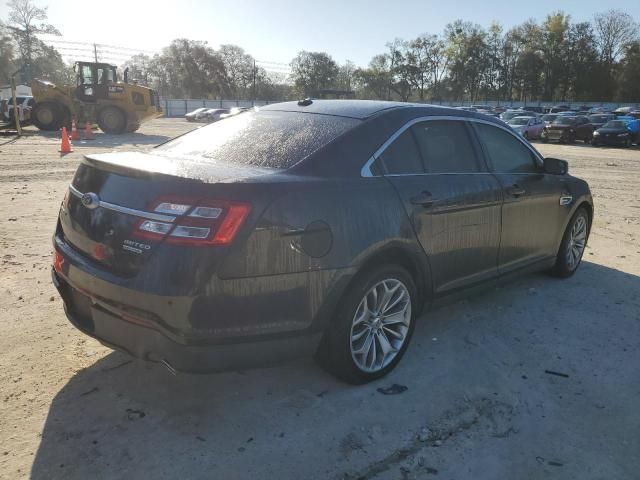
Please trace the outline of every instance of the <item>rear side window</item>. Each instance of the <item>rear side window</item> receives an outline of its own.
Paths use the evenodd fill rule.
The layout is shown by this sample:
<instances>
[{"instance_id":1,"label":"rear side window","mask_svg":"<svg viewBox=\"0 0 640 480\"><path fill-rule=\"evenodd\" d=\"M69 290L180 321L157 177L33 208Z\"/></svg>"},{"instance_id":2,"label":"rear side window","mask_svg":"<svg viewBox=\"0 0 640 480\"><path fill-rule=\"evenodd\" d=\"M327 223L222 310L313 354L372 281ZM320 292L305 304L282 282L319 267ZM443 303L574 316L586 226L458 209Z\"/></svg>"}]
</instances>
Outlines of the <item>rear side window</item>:
<instances>
[{"instance_id":1,"label":"rear side window","mask_svg":"<svg viewBox=\"0 0 640 480\"><path fill-rule=\"evenodd\" d=\"M418 123L412 127L423 159L427 173L470 173L482 171L482 167L472 145L466 125L461 121L448 121L429 121Z\"/></svg>"},{"instance_id":2,"label":"rear side window","mask_svg":"<svg viewBox=\"0 0 640 480\"><path fill-rule=\"evenodd\" d=\"M385 149L377 163L382 161L382 172L388 174L419 174L424 173L420 155L410 129L406 130Z\"/></svg>"},{"instance_id":3,"label":"rear side window","mask_svg":"<svg viewBox=\"0 0 640 480\"><path fill-rule=\"evenodd\" d=\"M493 166L494 171L498 173L534 173L539 172L535 158L531 150L511 134L497 127L480 123L475 125L479 136L484 145L487 154Z\"/></svg>"},{"instance_id":4,"label":"rear side window","mask_svg":"<svg viewBox=\"0 0 640 480\"><path fill-rule=\"evenodd\" d=\"M259 111L241 113L201 128L159 146L158 150L173 155L203 157L214 162L251 165L260 167L284 169L291 167L360 123L360 120L343 117L293 112Z\"/></svg>"}]
</instances>

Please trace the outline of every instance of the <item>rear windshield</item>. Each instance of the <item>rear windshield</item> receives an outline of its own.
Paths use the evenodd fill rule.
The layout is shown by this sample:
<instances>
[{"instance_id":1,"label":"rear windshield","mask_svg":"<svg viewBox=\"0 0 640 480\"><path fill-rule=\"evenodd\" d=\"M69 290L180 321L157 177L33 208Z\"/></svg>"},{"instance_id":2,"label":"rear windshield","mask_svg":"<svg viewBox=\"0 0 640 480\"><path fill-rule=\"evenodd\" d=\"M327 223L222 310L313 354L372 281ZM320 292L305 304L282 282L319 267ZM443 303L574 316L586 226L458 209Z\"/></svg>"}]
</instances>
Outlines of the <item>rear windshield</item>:
<instances>
[{"instance_id":1,"label":"rear windshield","mask_svg":"<svg viewBox=\"0 0 640 480\"><path fill-rule=\"evenodd\" d=\"M572 125L575 123L576 119L573 117L567 117L559 116L559 117L555 119L552 123L555 125Z\"/></svg>"},{"instance_id":2,"label":"rear windshield","mask_svg":"<svg viewBox=\"0 0 640 480\"><path fill-rule=\"evenodd\" d=\"M357 119L326 115L290 112L268 111L258 111L239 114L198 129L159 146L158 150L177 156L190 156L203 157L215 162L252 165L261 167L285 169L294 165L360 123Z\"/></svg>"},{"instance_id":3,"label":"rear windshield","mask_svg":"<svg viewBox=\"0 0 640 480\"><path fill-rule=\"evenodd\" d=\"M550 122L557 118L559 116L556 114L547 114L543 116L542 115L542 120L546 122Z\"/></svg>"},{"instance_id":4,"label":"rear windshield","mask_svg":"<svg viewBox=\"0 0 640 480\"><path fill-rule=\"evenodd\" d=\"M519 126L528 125L529 119L528 117L523 118L521 117L516 117L508 121L509 125L514 125Z\"/></svg>"}]
</instances>

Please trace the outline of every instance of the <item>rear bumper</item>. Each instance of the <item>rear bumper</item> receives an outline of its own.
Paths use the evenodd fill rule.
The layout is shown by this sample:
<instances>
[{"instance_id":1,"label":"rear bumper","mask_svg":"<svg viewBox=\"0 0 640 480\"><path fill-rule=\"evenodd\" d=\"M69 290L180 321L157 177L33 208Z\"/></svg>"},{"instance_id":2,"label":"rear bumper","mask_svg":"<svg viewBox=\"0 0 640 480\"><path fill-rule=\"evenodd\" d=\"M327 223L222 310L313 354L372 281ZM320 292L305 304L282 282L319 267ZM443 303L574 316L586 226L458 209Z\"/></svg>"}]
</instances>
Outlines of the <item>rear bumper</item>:
<instances>
[{"instance_id":1,"label":"rear bumper","mask_svg":"<svg viewBox=\"0 0 640 480\"><path fill-rule=\"evenodd\" d=\"M99 299L88 296L52 270L53 282L64 301L65 313L72 324L84 333L96 339L108 347L125 352L140 359L162 363L173 371L202 373L260 367L272 365L303 356L312 355L316 350L322 336L322 332L309 332L249 339L239 338L227 339L222 343L209 340L182 339L178 341L169 337L149 324L141 324L137 318L120 315Z\"/></svg>"}]
</instances>

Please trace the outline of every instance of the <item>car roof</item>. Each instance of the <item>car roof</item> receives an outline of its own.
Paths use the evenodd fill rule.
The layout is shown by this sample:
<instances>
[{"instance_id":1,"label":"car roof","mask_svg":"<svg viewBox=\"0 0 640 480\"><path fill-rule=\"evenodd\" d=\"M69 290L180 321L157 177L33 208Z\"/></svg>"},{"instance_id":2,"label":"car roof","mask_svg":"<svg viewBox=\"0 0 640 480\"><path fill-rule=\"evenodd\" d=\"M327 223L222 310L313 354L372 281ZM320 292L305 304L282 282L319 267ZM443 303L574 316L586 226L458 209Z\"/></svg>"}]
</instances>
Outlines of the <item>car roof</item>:
<instances>
[{"instance_id":1,"label":"car roof","mask_svg":"<svg viewBox=\"0 0 640 480\"><path fill-rule=\"evenodd\" d=\"M451 115L462 117L489 119L494 118L483 114L449 107L416 103L364 100L312 100L311 104L303 106L294 101L267 105L259 108L260 110L273 111L302 112L316 114L322 114L347 117L364 120L387 112L400 110L405 111L411 117L443 115L441 116Z\"/></svg>"}]
</instances>

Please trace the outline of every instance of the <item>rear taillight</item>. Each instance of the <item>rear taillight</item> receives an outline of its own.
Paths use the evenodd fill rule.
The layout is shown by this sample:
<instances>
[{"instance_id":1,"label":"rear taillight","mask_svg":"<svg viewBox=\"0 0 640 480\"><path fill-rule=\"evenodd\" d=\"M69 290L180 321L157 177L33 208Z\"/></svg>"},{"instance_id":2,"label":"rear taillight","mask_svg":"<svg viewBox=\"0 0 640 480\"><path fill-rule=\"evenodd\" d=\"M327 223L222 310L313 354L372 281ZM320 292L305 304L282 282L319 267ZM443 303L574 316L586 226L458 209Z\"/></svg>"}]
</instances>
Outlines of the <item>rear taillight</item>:
<instances>
[{"instance_id":1,"label":"rear taillight","mask_svg":"<svg viewBox=\"0 0 640 480\"><path fill-rule=\"evenodd\" d=\"M158 240L166 238L166 242L176 245L207 246L217 245L222 246L231 244L248 215L251 208L249 204L237 202L210 200L199 201L192 199L169 199L165 198L153 203L152 212L175 216L175 221L171 222L155 220L141 220L137 222L135 236L151 240Z\"/></svg>"}]
</instances>

